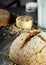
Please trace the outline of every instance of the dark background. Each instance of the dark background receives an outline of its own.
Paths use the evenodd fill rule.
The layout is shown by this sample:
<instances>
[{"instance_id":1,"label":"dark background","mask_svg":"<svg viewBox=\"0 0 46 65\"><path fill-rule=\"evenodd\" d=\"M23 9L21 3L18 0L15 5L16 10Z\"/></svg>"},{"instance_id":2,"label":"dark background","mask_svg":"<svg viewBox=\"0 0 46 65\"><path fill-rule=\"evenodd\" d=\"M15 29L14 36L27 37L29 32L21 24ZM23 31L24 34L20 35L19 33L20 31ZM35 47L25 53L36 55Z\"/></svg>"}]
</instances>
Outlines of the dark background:
<instances>
[{"instance_id":1,"label":"dark background","mask_svg":"<svg viewBox=\"0 0 46 65\"><path fill-rule=\"evenodd\" d=\"M16 7L16 3L17 5L18 6L23 6L28 2L37 2L37 0L0 0L0 8L7 7Z\"/></svg>"}]
</instances>

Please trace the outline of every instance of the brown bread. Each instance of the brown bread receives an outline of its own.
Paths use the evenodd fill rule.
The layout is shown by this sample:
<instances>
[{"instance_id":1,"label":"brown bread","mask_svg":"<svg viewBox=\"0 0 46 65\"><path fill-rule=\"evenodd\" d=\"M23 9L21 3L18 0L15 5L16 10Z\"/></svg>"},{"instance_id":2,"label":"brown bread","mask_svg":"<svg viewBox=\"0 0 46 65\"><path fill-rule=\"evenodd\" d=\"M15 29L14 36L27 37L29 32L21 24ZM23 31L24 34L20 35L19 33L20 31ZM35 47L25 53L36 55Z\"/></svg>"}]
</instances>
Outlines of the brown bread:
<instances>
[{"instance_id":1,"label":"brown bread","mask_svg":"<svg viewBox=\"0 0 46 65\"><path fill-rule=\"evenodd\" d=\"M23 33L14 40L10 48L9 56L11 60L15 63L19 65L46 65L46 32L41 31L37 30L32 30L34 31L28 32Z\"/></svg>"},{"instance_id":2,"label":"brown bread","mask_svg":"<svg viewBox=\"0 0 46 65\"><path fill-rule=\"evenodd\" d=\"M6 26L8 23L10 18L10 14L7 10L3 9L0 9L0 26Z\"/></svg>"}]
</instances>

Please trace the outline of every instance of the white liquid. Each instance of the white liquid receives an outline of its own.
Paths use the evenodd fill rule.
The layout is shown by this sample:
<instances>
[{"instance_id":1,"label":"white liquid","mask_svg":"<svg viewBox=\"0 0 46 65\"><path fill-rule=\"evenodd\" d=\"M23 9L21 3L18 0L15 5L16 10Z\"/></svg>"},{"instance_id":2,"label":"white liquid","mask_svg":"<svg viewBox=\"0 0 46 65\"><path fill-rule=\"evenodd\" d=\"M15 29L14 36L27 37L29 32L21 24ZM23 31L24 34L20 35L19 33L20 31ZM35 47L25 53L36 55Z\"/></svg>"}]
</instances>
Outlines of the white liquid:
<instances>
[{"instance_id":1,"label":"white liquid","mask_svg":"<svg viewBox=\"0 0 46 65\"><path fill-rule=\"evenodd\" d=\"M38 0L38 26L45 28L46 28L46 0Z\"/></svg>"}]
</instances>

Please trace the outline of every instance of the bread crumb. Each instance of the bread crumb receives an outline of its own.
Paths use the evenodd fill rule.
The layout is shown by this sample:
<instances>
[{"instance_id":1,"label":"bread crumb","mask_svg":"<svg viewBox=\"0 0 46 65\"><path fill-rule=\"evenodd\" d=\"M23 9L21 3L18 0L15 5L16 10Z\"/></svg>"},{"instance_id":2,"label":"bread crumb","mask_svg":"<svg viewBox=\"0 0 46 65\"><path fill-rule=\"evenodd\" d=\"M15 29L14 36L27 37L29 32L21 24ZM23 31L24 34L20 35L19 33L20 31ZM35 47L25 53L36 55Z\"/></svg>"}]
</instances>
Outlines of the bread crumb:
<instances>
[{"instance_id":1,"label":"bread crumb","mask_svg":"<svg viewBox=\"0 0 46 65\"><path fill-rule=\"evenodd\" d=\"M12 62L8 65L15 65L17 65Z\"/></svg>"}]
</instances>

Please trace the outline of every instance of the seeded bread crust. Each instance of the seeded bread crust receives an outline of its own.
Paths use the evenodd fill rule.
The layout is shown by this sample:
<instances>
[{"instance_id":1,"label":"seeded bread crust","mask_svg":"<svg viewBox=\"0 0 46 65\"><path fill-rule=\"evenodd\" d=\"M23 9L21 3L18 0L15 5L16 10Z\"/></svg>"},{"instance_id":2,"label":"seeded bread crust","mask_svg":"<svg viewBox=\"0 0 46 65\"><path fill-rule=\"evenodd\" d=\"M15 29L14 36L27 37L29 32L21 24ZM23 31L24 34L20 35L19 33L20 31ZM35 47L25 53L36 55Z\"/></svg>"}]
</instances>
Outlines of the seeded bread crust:
<instances>
[{"instance_id":1,"label":"seeded bread crust","mask_svg":"<svg viewBox=\"0 0 46 65\"><path fill-rule=\"evenodd\" d=\"M23 33L14 40L10 48L9 56L11 60L15 63L19 65L46 65L46 34L45 36L46 32L41 31L37 30L33 30L33 31L25 33ZM40 35L41 35L41 36L40 37Z\"/></svg>"}]
</instances>

